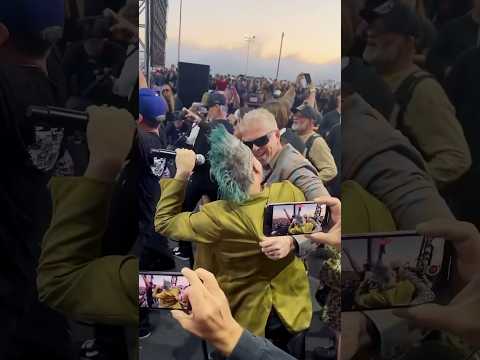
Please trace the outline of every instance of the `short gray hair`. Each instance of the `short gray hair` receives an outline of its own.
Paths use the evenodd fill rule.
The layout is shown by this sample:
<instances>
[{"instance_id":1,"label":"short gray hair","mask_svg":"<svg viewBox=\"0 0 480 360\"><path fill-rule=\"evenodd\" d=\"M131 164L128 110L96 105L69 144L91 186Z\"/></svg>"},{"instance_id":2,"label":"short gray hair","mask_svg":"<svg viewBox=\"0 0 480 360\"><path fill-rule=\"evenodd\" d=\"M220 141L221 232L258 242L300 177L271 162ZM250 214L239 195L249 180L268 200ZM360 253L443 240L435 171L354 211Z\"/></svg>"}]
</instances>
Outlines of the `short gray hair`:
<instances>
[{"instance_id":1,"label":"short gray hair","mask_svg":"<svg viewBox=\"0 0 480 360\"><path fill-rule=\"evenodd\" d=\"M278 126L274 116L268 110L261 108L250 111L246 114L241 121L241 127L247 127L251 124L260 122L262 123L271 130L278 130Z\"/></svg>"}]
</instances>

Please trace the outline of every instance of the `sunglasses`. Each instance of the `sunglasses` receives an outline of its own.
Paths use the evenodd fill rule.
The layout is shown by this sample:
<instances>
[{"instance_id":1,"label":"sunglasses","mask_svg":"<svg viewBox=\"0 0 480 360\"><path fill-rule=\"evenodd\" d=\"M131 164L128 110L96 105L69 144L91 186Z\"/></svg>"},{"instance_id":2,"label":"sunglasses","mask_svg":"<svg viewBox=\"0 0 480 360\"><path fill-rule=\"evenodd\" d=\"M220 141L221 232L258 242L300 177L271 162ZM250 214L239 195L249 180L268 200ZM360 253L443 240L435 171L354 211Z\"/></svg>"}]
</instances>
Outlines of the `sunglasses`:
<instances>
[{"instance_id":1,"label":"sunglasses","mask_svg":"<svg viewBox=\"0 0 480 360\"><path fill-rule=\"evenodd\" d=\"M271 135L276 131L272 131L263 136L251 141L243 141L244 144L251 149L253 149L253 145L257 146L258 147L262 147L268 144L268 141L269 143Z\"/></svg>"}]
</instances>

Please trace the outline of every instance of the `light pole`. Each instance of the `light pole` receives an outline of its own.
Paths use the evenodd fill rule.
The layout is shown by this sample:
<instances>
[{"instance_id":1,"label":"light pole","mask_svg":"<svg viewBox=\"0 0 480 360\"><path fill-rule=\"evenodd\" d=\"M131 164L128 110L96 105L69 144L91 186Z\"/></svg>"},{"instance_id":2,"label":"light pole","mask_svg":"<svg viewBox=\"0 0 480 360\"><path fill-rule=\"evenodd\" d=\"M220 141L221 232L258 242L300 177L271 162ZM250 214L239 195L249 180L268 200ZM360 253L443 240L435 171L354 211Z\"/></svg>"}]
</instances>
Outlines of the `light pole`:
<instances>
[{"instance_id":1,"label":"light pole","mask_svg":"<svg viewBox=\"0 0 480 360\"><path fill-rule=\"evenodd\" d=\"M283 43L284 37L285 36L284 32L282 32L280 48L278 62L277 64L276 77L275 79L278 80L279 71L281 58L282 54Z\"/></svg>"},{"instance_id":2,"label":"light pole","mask_svg":"<svg viewBox=\"0 0 480 360\"><path fill-rule=\"evenodd\" d=\"M180 57L181 41L182 20L182 14L183 0L180 0L180 10L179 25L178 42L178 46L177 63L177 67L180 61Z\"/></svg>"},{"instance_id":3,"label":"light pole","mask_svg":"<svg viewBox=\"0 0 480 360\"><path fill-rule=\"evenodd\" d=\"M249 62L250 45L255 39L255 35L246 35L245 34L244 39L247 43L247 50L246 67L246 71L245 76L248 76Z\"/></svg>"}]
</instances>

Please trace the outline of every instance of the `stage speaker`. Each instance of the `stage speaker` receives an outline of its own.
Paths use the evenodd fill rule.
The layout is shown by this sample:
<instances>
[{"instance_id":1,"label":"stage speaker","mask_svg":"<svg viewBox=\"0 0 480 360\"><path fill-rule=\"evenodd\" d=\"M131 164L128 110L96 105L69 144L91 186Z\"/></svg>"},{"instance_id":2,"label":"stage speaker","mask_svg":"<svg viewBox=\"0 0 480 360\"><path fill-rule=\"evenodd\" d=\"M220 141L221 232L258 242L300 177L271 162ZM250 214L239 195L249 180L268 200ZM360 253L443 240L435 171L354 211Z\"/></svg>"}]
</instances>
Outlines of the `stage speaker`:
<instances>
[{"instance_id":1,"label":"stage speaker","mask_svg":"<svg viewBox=\"0 0 480 360\"><path fill-rule=\"evenodd\" d=\"M209 85L210 66L206 65L182 62L179 62L178 69L178 95L186 108L189 108L193 102L200 102L204 93L208 91Z\"/></svg>"}]
</instances>

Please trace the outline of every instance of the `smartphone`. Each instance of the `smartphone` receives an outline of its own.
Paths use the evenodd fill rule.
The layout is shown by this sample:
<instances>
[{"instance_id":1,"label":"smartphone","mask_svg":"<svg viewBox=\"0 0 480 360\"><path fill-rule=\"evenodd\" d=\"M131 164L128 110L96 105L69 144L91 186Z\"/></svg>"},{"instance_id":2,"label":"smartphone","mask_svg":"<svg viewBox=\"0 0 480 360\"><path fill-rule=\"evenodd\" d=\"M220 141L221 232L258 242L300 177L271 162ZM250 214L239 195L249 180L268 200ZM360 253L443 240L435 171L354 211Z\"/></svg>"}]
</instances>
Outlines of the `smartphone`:
<instances>
[{"instance_id":1,"label":"smartphone","mask_svg":"<svg viewBox=\"0 0 480 360\"><path fill-rule=\"evenodd\" d=\"M311 85L312 83L311 75L309 73L305 73L302 75L304 75L306 82L307 85Z\"/></svg>"},{"instance_id":2,"label":"smartphone","mask_svg":"<svg viewBox=\"0 0 480 360\"><path fill-rule=\"evenodd\" d=\"M342 312L373 310L415 306L435 301L442 286L449 277L451 265L451 258L445 255L445 240L441 238L431 238L420 235L415 232L392 232L342 236L341 278L342 286ZM445 270L448 274L442 274Z\"/></svg>"},{"instance_id":3,"label":"smartphone","mask_svg":"<svg viewBox=\"0 0 480 360\"><path fill-rule=\"evenodd\" d=\"M264 218L264 234L267 236L276 236L293 235L310 234L327 230L330 219L330 212L327 205L314 202L298 202L296 203L282 203L268 204L265 211Z\"/></svg>"},{"instance_id":4,"label":"smartphone","mask_svg":"<svg viewBox=\"0 0 480 360\"><path fill-rule=\"evenodd\" d=\"M186 312L190 312L191 308L187 298L185 296L185 291L190 285L188 279L180 273L170 272L147 272L139 271L139 307L141 308L165 310L182 310Z\"/></svg>"}]
</instances>

